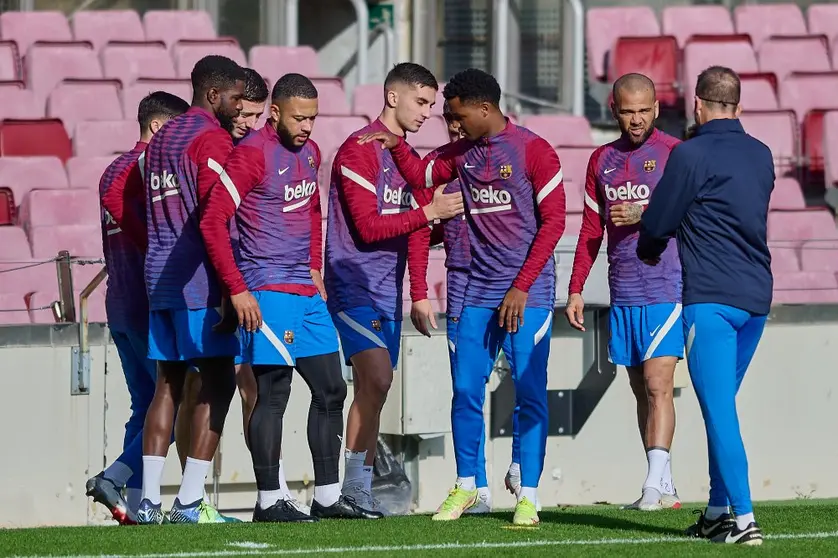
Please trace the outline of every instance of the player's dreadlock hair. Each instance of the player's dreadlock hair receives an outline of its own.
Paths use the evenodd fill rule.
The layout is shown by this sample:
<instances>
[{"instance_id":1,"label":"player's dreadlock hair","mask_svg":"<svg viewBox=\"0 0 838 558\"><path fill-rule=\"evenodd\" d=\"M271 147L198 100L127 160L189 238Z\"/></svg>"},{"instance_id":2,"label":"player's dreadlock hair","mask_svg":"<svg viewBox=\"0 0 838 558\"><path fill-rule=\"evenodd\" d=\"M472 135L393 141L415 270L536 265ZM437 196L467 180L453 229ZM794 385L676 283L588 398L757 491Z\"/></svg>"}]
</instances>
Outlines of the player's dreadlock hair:
<instances>
[{"instance_id":1,"label":"player's dreadlock hair","mask_svg":"<svg viewBox=\"0 0 838 558\"><path fill-rule=\"evenodd\" d=\"M262 103L267 100L269 93L267 85L263 77L256 71L250 68L242 68L245 76L244 83L244 95L243 100L255 103Z\"/></svg>"},{"instance_id":2,"label":"player's dreadlock hair","mask_svg":"<svg viewBox=\"0 0 838 558\"><path fill-rule=\"evenodd\" d=\"M309 78L297 73L289 73L282 76L274 85L271 96L273 102L289 99L293 97L308 99L318 99L318 93L316 88Z\"/></svg>"},{"instance_id":3,"label":"player's dreadlock hair","mask_svg":"<svg viewBox=\"0 0 838 558\"><path fill-rule=\"evenodd\" d=\"M218 55L209 55L197 61L191 73L191 79L193 90L197 93L205 91L214 88L221 90L233 88L236 81L245 81L245 74L242 68L234 61L226 57Z\"/></svg>"},{"instance_id":4,"label":"player's dreadlock hair","mask_svg":"<svg viewBox=\"0 0 838 558\"><path fill-rule=\"evenodd\" d=\"M499 84L492 75L481 70L473 68L469 68L454 75L446 85L443 91L443 97L447 100L458 98L462 104L487 102L497 107L500 103L501 93Z\"/></svg>"},{"instance_id":5,"label":"player's dreadlock hair","mask_svg":"<svg viewBox=\"0 0 838 558\"><path fill-rule=\"evenodd\" d=\"M385 91L389 89L396 83L400 83L412 86L424 86L438 89L439 87L437 80L433 74L425 67L414 63L407 62L397 64L390 70L385 79L384 87Z\"/></svg>"},{"instance_id":6,"label":"player's dreadlock hair","mask_svg":"<svg viewBox=\"0 0 838 558\"><path fill-rule=\"evenodd\" d=\"M189 103L177 96L164 91L155 91L143 98L140 103L138 109L138 122L141 129L141 133L148 128L152 120L159 118L165 118L170 119L185 113L189 108Z\"/></svg>"}]
</instances>

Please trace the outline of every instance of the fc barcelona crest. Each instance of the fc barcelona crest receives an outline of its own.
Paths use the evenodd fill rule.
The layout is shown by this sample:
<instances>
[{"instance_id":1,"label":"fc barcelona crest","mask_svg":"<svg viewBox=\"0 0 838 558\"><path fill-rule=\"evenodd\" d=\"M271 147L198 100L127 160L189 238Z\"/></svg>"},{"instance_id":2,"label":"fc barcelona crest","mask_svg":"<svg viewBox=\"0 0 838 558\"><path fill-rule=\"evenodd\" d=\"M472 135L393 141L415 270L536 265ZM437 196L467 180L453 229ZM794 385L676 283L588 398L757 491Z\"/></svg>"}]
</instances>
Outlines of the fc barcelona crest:
<instances>
[{"instance_id":1,"label":"fc barcelona crest","mask_svg":"<svg viewBox=\"0 0 838 558\"><path fill-rule=\"evenodd\" d=\"M507 164L505 165L501 165L499 173L500 177L505 180L509 178L512 174L513 170L512 169L512 165Z\"/></svg>"},{"instance_id":2,"label":"fc barcelona crest","mask_svg":"<svg viewBox=\"0 0 838 558\"><path fill-rule=\"evenodd\" d=\"M308 162L311 168L314 169L316 165L315 164L315 160L313 156L309 156L308 158Z\"/></svg>"},{"instance_id":3,"label":"fc barcelona crest","mask_svg":"<svg viewBox=\"0 0 838 558\"><path fill-rule=\"evenodd\" d=\"M381 330L381 322L378 320L372 320L371 323L372 327L376 332L380 332Z\"/></svg>"},{"instance_id":4,"label":"fc barcelona crest","mask_svg":"<svg viewBox=\"0 0 838 558\"><path fill-rule=\"evenodd\" d=\"M648 160L644 162L643 167L645 172L653 172L656 168L656 160Z\"/></svg>"},{"instance_id":5,"label":"fc barcelona crest","mask_svg":"<svg viewBox=\"0 0 838 558\"><path fill-rule=\"evenodd\" d=\"M294 332L291 330L286 330L284 334L284 340L285 344L292 344L294 341Z\"/></svg>"}]
</instances>

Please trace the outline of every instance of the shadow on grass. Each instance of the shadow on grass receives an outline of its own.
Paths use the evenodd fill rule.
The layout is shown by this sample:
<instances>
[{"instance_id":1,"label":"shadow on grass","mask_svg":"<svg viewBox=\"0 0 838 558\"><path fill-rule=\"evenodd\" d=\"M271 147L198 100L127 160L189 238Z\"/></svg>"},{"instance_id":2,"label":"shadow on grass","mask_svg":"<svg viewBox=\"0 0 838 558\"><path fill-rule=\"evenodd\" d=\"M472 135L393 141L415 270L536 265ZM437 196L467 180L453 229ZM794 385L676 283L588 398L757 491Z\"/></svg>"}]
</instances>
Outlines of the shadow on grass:
<instances>
[{"instance_id":1,"label":"shadow on grass","mask_svg":"<svg viewBox=\"0 0 838 558\"><path fill-rule=\"evenodd\" d=\"M649 533L661 536L684 536L683 529L653 525L639 521L635 521L618 517L584 513L568 513L561 510L542 511L539 515L542 523L555 524L574 525L629 532L631 531Z\"/></svg>"}]
</instances>

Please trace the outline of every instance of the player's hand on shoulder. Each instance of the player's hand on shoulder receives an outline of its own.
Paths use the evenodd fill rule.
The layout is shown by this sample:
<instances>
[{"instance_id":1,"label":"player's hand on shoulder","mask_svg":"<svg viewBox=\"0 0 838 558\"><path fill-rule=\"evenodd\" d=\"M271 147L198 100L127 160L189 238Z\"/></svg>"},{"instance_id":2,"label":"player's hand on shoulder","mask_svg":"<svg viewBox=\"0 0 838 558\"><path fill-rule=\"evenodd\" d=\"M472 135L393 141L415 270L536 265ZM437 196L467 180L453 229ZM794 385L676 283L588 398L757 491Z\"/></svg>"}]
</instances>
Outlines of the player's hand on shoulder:
<instances>
[{"instance_id":1,"label":"player's hand on shoulder","mask_svg":"<svg viewBox=\"0 0 838 558\"><path fill-rule=\"evenodd\" d=\"M261 311L258 303L253 295L249 291L245 291L235 295L231 295L230 299L238 318L239 325L249 332L255 332L261 327L262 323Z\"/></svg>"},{"instance_id":2,"label":"player's hand on shoulder","mask_svg":"<svg viewBox=\"0 0 838 558\"><path fill-rule=\"evenodd\" d=\"M584 301L582 295L578 293L574 293L569 296L566 307L565 314L568 321L571 326L576 329L585 332L584 321Z\"/></svg>"},{"instance_id":3,"label":"player's hand on shoulder","mask_svg":"<svg viewBox=\"0 0 838 558\"><path fill-rule=\"evenodd\" d=\"M320 271L316 269L311 269L310 272L313 282L319 293L322 299L325 301L327 300L327 294L325 288L324 282Z\"/></svg>"},{"instance_id":4,"label":"player's hand on shoulder","mask_svg":"<svg viewBox=\"0 0 838 558\"><path fill-rule=\"evenodd\" d=\"M411 309L411 321L416 329L426 337L432 337L428 328L428 322L434 330L438 329L436 321L436 317L429 299L423 299L413 303Z\"/></svg>"},{"instance_id":5,"label":"player's hand on shoulder","mask_svg":"<svg viewBox=\"0 0 838 558\"><path fill-rule=\"evenodd\" d=\"M448 194L444 193L446 185L442 185L436 188L431 204L423 208L429 221L450 219L463 213L464 207L463 196L460 191Z\"/></svg>"},{"instance_id":6,"label":"player's hand on shoulder","mask_svg":"<svg viewBox=\"0 0 838 558\"><path fill-rule=\"evenodd\" d=\"M516 333L520 327L524 326L524 314L528 293L521 290L515 287L511 287L507 292L503 300L499 309L499 326L505 328L508 333Z\"/></svg>"},{"instance_id":7,"label":"player's hand on shoulder","mask_svg":"<svg viewBox=\"0 0 838 558\"><path fill-rule=\"evenodd\" d=\"M400 137L388 131L378 131L363 134L359 137L358 142L360 144L364 144L376 141L380 142L385 149L392 149L398 145Z\"/></svg>"},{"instance_id":8,"label":"player's hand on shoulder","mask_svg":"<svg viewBox=\"0 0 838 558\"><path fill-rule=\"evenodd\" d=\"M614 226L627 226L634 225L640 222L643 212L643 207L639 204L627 202L611 207L610 212L610 217Z\"/></svg>"}]
</instances>

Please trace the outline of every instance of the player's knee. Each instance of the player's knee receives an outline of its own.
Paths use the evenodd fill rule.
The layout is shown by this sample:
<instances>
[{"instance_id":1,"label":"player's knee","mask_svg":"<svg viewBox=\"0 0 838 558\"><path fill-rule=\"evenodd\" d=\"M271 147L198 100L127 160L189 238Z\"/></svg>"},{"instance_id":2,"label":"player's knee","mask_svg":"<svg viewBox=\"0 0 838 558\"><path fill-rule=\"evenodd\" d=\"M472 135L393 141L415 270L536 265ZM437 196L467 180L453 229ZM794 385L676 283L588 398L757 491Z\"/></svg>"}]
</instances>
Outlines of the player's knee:
<instances>
[{"instance_id":1,"label":"player's knee","mask_svg":"<svg viewBox=\"0 0 838 558\"><path fill-rule=\"evenodd\" d=\"M673 395L673 380L671 375L663 374L654 374L646 376L645 383L645 389L647 396L650 400L657 401L672 399Z\"/></svg>"}]
</instances>

